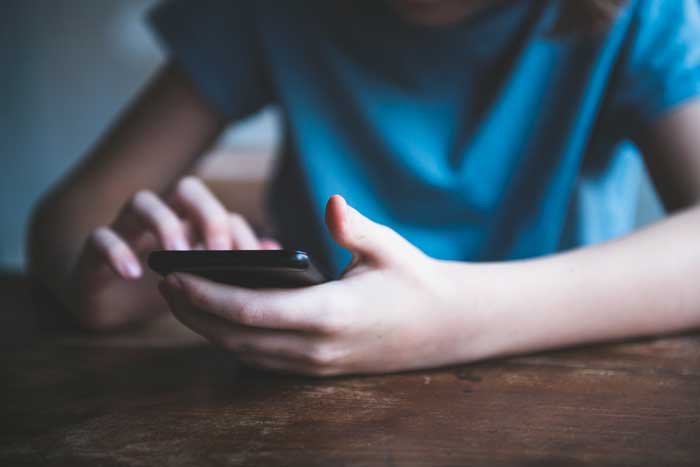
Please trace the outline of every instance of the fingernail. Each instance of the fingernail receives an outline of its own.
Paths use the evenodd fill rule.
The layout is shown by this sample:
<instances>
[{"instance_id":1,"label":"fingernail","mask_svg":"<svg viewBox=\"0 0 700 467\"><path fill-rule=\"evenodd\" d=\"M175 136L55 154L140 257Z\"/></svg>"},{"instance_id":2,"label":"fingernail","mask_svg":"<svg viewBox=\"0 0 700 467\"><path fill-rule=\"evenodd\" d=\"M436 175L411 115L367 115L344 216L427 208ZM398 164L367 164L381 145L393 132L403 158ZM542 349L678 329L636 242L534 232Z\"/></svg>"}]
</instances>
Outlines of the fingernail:
<instances>
[{"instance_id":1,"label":"fingernail","mask_svg":"<svg viewBox=\"0 0 700 467\"><path fill-rule=\"evenodd\" d=\"M139 264L133 261L126 261L122 266L122 270L127 277L134 278L138 278L142 275L142 270Z\"/></svg>"}]
</instances>

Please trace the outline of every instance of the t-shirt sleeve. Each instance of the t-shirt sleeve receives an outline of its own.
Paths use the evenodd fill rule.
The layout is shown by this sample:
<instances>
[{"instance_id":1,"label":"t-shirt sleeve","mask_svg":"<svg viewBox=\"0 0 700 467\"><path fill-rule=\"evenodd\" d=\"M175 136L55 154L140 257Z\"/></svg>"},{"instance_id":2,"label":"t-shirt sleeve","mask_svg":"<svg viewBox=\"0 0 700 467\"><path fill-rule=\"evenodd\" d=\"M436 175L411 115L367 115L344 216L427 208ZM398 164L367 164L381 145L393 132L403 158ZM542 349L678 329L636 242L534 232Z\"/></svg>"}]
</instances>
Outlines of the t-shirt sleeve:
<instances>
[{"instance_id":1,"label":"t-shirt sleeve","mask_svg":"<svg viewBox=\"0 0 700 467\"><path fill-rule=\"evenodd\" d=\"M264 70L253 7L244 0L171 0L159 4L148 13L148 21L172 60L188 75L202 95L217 109L230 119L239 119L251 114L268 104L271 99Z\"/></svg>"},{"instance_id":2,"label":"t-shirt sleeve","mask_svg":"<svg viewBox=\"0 0 700 467\"><path fill-rule=\"evenodd\" d=\"M616 99L618 108L630 119L634 130L641 129L672 108L690 99L700 98L700 0L641 0L633 2L629 40L622 58Z\"/></svg>"}]
</instances>

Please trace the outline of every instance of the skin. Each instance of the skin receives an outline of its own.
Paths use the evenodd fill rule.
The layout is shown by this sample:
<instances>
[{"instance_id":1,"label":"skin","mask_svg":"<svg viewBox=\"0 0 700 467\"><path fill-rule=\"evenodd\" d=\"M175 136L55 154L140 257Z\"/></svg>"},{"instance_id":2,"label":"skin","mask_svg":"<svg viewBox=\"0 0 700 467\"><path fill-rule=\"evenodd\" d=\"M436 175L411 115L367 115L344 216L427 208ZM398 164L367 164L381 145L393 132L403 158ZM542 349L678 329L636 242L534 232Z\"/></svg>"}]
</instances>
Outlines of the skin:
<instances>
[{"instance_id":1,"label":"skin","mask_svg":"<svg viewBox=\"0 0 700 467\"><path fill-rule=\"evenodd\" d=\"M43 198L36 208L30 225L29 256L29 273L45 284L64 303L80 325L87 329L98 331L112 330L167 312L167 308L157 292L157 276L142 266L145 255L153 249L185 249L198 245L211 249L244 248L277 248L275 241L256 238L247 222L238 214L228 212L199 180L186 174L196 160L215 140L225 126L225 119L206 104L187 79L174 65L163 67L79 166Z\"/></svg>"},{"instance_id":2,"label":"skin","mask_svg":"<svg viewBox=\"0 0 700 467\"><path fill-rule=\"evenodd\" d=\"M446 262L430 258L389 228L372 222L336 195L328 201L325 223L336 242L353 253L353 259L340 280L309 288L290 290L250 290L216 283L184 274L173 274L160 283L142 267L142 256L151 249L220 248L276 248L274 241L258 238L241 216L226 211L198 179L182 176L222 129L225 121L199 97L182 73L170 64L160 73L77 170L47 196L36 211L31 230L29 270L66 302L80 324L89 329L107 331L141 321L169 309L182 323L249 364L273 370L323 376L356 373L379 373L452 364L506 355L614 339L675 332L700 328L700 294L697 290L700 261L700 100L690 101L661 117L636 137L661 196L672 215L648 228L600 245L526 261L491 263ZM424 0L438 8L451 2Z\"/></svg>"}]
</instances>

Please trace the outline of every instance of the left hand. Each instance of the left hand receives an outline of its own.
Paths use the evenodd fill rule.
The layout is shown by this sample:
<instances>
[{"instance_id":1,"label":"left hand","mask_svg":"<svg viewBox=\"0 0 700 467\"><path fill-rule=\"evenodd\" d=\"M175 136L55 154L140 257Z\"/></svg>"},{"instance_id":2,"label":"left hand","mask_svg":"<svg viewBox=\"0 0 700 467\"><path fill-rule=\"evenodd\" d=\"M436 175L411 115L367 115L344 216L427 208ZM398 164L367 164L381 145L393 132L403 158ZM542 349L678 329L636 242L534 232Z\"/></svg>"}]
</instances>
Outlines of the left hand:
<instances>
[{"instance_id":1,"label":"left hand","mask_svg":"<svg viewBox=\"0 0 700 467\"><path fill-rule=\"evenodd\" d=\"M180 273L171 275L159 285L174 314L182 323L216 344L236 352L241 360L251 365L279 371L324 376L352 373L376 373L434 366L455 362L458 341L456 333L461 324L446 305L445 278L439 262L428 257L391 229L371 221L349 206L342 197L336 195L329 200L326 210L326 223L335 242L352 252L354 258L339 280L307 288L255 290L220 284L190 275Z\"/></svg>"}]
</instances>

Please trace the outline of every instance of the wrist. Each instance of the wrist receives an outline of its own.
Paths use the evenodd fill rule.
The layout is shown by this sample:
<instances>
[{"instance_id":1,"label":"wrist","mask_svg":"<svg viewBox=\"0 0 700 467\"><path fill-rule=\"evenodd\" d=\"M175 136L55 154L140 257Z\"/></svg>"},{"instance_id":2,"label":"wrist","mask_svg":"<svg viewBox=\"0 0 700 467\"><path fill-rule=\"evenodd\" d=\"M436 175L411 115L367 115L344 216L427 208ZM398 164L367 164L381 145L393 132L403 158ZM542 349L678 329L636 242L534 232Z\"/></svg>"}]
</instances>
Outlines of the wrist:
<instances>
[{"instance_id":1,"label":"wrist","mask_svg":"<svg viewBox=\"0 0 700 467\"><path fill-rule=\"evenodd\" d=\"M487 263L472 263L448 261L439 261L441 294L444 299L443 305L448 317L445 324L453 345L452 353L456 363L481 360L517 352L522 336L518 334L523 328L522 318L534 304L530 303L526 289L530 281L522 274L529 274L520 262Z\"/></svg>"},{"instance_id":2,"label":"wrist","mask_svg":"<svg viewBox=\"0 0 700 467\"><path fill-rule=\"evenodd\" d=\"M492 341L488 336L492 335L494 302L491 297L493 284L490 278L492 274L488 271L481 271L489 266L472 263L438 260L433 260L432 283L433 296L440 314L439 318L430 318L440 323L440 340L445 343L441 350L447 360L445 364L456 364L474 361L489 357L495 350L492 346Z\"/></svg>"}]
</instances>

